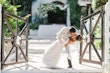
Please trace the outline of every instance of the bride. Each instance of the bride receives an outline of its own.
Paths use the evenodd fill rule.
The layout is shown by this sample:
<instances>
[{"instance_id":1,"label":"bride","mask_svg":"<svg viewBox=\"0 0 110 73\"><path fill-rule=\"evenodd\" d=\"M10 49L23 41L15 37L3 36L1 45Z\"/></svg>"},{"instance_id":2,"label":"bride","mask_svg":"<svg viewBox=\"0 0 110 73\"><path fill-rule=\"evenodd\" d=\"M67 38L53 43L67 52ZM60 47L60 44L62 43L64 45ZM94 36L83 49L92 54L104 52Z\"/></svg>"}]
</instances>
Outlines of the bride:
<instances>
[{"instance_id":1,"label":"bride","mask_svg":"<svg viewBox=\"0 0 110 73\"><path fill-rule=\"evenodd\" d=\"M64 46L66 46L70 43L72 43L72 41L70 41L70 37L76 38L77 33L76 35L76 29L73 27L63 27L57 34L56 38L57 40L51 44L47 50L45 51L43 59L43 62L46 66L47 67L53 68L56 67L57 64L59 60L61 54L61 50L62 51Z\"/></svg>"}]
</instances>

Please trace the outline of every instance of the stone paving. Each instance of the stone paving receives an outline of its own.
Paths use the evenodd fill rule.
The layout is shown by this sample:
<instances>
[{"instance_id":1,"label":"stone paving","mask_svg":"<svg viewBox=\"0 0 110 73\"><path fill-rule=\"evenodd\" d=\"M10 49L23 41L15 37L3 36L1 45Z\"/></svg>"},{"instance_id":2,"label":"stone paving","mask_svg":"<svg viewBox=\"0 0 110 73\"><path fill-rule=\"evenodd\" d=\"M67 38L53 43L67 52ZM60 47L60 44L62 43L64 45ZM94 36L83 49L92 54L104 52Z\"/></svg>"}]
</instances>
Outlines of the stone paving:
<instances>
[{"instance_id":1,"label":"stone paving","mask_svg":"<svg viewBox=\"0 0 110 73\"><path fill-rule=\"evenodd\" d=\"M100 73L102 72L102 68L101 65L93 64L89 63L85 63L79 64L79 54L77 50L75 51L74 49L72 52L72 60L73 68L68 69L67 66L68 68L67 59L67 55L64 49L63 52L62 52L60 60L57 66L59 67L55 69L52 69L44 67L43 63L42 62L43 52L44 54L45 49L47 49L50 44L56 40L54 39L48 39L44 38L46 39L30 39L29 42L29 61L28 63L24 63L12 65L5 67L3 71L1 72L14 71L32 71L30 72L34 71L38 73L40 72L45 73L43 72L50 73ZM78 48L78 45L75 46Z\"/></svg>"}]
</instances>

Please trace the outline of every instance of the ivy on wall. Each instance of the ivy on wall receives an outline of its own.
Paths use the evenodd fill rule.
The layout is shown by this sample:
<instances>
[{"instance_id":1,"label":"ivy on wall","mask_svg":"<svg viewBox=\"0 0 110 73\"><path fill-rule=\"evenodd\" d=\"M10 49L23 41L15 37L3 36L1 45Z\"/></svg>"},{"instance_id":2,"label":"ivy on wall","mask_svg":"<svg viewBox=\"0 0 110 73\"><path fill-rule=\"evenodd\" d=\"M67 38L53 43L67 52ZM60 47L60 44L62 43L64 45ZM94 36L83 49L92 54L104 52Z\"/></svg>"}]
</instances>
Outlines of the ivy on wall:
<instances>
[{"instance_id":1,"label":"ivy on wall","mask_svg":"<svg viewBox=\"0 0 110 73\"><path fill-rule=\"evenodd\" d=\"M106 4L106 2L109 0L92 0L92 6L93 10L95 10Z\"/></svg>"}]
</instances>

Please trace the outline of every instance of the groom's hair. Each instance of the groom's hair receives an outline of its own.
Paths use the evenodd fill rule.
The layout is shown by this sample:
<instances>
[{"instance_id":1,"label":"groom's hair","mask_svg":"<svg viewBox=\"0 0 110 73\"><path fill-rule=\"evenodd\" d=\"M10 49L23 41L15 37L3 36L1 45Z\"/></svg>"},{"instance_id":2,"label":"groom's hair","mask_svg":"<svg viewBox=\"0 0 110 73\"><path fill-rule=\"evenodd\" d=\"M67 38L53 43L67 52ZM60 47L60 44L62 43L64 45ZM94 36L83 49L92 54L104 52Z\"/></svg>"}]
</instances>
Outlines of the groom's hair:
<instances>
[{"instance_id":1,"label":"groom's hair","mask_svg":"<svg viewBox=\"0 0 110 73\"><path fill-rule=\"evenodd\" d=\"M76 31L75 27L71 27L70 30L70 32L76 32Z\"/></svg>"}]
</instances>

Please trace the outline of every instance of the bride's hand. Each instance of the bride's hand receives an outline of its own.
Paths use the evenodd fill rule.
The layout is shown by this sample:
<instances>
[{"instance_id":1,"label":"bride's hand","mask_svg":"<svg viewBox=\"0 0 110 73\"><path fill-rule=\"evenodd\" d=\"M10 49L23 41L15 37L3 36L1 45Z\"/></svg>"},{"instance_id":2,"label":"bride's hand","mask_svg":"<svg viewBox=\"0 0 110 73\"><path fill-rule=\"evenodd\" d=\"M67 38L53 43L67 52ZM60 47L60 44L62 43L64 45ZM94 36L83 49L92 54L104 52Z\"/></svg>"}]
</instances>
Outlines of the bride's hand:
<instances>
[{"instance_id":1,"label":"bride's hand","mask_svg":"<svg viewBox=\"0 0 110 73\"><path fill-rule=\"evenodd\" d=\"M70 39L65 45L65 46L69 46L68 45L73 43L74 42L76 41L74 39Z\"/></svg>"}]
</instances>

